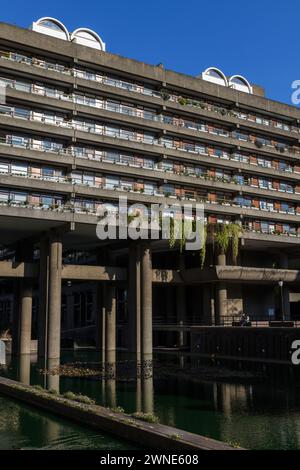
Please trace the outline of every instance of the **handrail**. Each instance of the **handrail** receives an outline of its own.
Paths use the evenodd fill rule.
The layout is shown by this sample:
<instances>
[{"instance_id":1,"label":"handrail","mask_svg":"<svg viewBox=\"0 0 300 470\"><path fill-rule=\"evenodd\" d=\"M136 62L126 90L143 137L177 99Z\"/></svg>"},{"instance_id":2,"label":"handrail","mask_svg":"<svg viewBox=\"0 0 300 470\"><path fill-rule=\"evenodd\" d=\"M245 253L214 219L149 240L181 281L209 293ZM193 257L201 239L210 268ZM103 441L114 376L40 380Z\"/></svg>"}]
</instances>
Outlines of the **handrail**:
<instances>
[{"instance_id":1,"label":"handrail","mask_svg":"<svg viewBox=\"0 0 300 470\"><path fill-rule=\"evenodd\" d=\"M155 114L155 111L148 111L147 109L131 108L119 102L117 106L112 106L105 100L101 100L94 96L79 95L75 93L67 94L56 89L47 93L47 89L41 90L36 90L34 84L29 84L28 89L21 90L31 93L72 102L109 111L153 121L160 122L179 127L229 138L250 142L250 143L259 142L263 146L268 146L274 148L280 152L288 151L292 153L300 153L300 147L295 146L291 147L287 144L273 140L269 140L262 137L255 137L254 141L249 133L243 134L243 138L239 138L240 131L234 131L230 132L224 128L215 126L214 124L174 117L162 114L161 115ZM10 88L18 89L17 84L24 85L24 82L19 82L16 80L5 79L0 77L0 81L6 82ZM95 99L95 105L90 101Z\"/></svg>"},{"instance_id":2,"label":"handrail","mask_svg":"<svg viewBox=\"0 0 300 470\"><path fill-rule=\"evenodd\" d=\"M40 59L6 51L0 51L0 58L11 60L17 62L22 62L28 65L46 69L92 81L96 81L103 84L124 89L138 93L175 102L187 106L200 108L223 115L231 115L243 121L247 120L266 127L272 127L281 129L296 133L300 133L300 128L294 125L290 125L283 121L268 118L264 116L237 110L230 110L225 107L197 99L184 98L180 95L164 93L153 90L144 86L103 75L100 75L96 72L91 72L87 70L80 70L73 68L69 68L59 64L53 64ZM256 122L260 120L263 122ZM255 121L253 119L254 115Z\"/></svg>"}]
</instances>

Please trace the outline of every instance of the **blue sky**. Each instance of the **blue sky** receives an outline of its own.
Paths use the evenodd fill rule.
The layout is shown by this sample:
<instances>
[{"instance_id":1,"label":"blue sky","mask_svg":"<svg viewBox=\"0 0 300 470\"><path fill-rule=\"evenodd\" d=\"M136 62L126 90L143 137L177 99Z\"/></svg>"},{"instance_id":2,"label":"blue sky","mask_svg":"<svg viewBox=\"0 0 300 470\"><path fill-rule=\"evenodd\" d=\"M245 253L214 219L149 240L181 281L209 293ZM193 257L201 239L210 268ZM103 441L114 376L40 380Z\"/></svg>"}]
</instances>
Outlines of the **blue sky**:
<instances>
[{"instance_id":1,"label":"blue sky","mask_svg":"<svg viewBox=\"0 0 300 470\"><path fill-rule=\"evenodd\" d=\"M299 29L300 3L296 0L286 0L280 3L275 0L252 0L245 2L238 0L152 0L148 1L136 0L52 0L48 2L39 0L9 0L1 10L1 21L27 27L36 19L42 16L52 16L61 20L70 31L82 26L89 27L97 32L106 43L108 51L153 64L163 63L166 68L192 75L197 75L209 66L216 66L222 69L226 75L243 74L250 82L259 84L265 87L267 96L280 101L291 102L291 82L300 78L299 56L300 52L298 37Z\"/></svg>"}]
</instances>

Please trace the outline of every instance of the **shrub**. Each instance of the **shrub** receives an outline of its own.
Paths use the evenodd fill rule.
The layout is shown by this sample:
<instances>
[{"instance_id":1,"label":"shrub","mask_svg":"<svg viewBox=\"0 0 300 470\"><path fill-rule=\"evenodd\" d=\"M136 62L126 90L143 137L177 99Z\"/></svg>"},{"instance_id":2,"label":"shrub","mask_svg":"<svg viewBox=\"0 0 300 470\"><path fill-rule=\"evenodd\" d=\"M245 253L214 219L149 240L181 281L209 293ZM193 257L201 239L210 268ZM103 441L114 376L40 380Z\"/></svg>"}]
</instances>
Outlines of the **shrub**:
<instances>
[{"instance_id":1,"label":"shrub","mask_svg":"<svg viewBox=\"0 0 300 470\"><path fill-rule=\"evenodd\" d=\"M38 391L45 391L45 389L40 385L34 385L33 388Z\"/></svg>"},{"instance_id":2,"label":"shrub","mask_svg":"<svg viewBox=\"0 0 300 470\"><path fill-rule=\"evenodd\" d=\"M91 404L95 404L95 401L89 397L84 395L78 394L76 394L70 391L68 391L63 394L63 397L69 400L75 401L81 403L91 405Z\"/></svg>"},{"instance_id":3,"label":"shrub","mask_svg":"<svg viewBox=\"0 0 300 470\"><path fill-rule=\"evenodd\" d=\"M155 424L159 423L159 418L153 414L151 413L136 412L131 415L131 416L136 419L150 423L155 423Z\"/></svg>"},{"instance_id":4,"label":"shrub","mask_svg":"<svg viewBox=\"0 0 300 470\"><path fill-rule=\"evenodd\" d=\"M111 411L115 413L125 413L125 411L122 407L118 406L116 407L110 408L110 412Z\"/></svg>"},{"instance_id":5,"label":"shrub","mask_svg":"<svg viewBox=\"0 0 300 470\"><path fill-rule=\"evenodd\" d=\"M71 392L72 391L68 391L64 393L63 392L63 397L70 400L75 400L76 396L75 393Z\"/></svg>"}]
</instances>

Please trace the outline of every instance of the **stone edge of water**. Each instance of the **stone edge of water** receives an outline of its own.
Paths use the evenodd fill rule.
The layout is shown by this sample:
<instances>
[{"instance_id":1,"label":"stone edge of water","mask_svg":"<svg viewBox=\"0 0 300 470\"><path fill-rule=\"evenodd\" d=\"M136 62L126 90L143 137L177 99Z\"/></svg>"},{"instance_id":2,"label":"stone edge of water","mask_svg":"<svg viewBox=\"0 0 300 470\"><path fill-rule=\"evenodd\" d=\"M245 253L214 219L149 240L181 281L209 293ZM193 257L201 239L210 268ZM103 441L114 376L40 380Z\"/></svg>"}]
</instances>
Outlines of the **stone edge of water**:
<instances>
[{"instance_id":1,"label":"stone edge of water","mask_svg":"<svg viewBox=\"0 0 300 470\"><path fill-rule=\"evenodd\" d=\"M112 435L143 447L164 450L187 450L191 451L210 450L240 450L226 443L192 433L187 432L180 429L156 423L148 423L134 418L128 414L115 412L98 405L88 405L76 402L65 398L59 395L52 395L47 391L38 390L33 387L19 383L10 379L0 377L0 393L4 394L9 397L20 400L28 404L58 415L66 419L69 419L83 425L106 432Z\"/></svg>"}]
</instances>

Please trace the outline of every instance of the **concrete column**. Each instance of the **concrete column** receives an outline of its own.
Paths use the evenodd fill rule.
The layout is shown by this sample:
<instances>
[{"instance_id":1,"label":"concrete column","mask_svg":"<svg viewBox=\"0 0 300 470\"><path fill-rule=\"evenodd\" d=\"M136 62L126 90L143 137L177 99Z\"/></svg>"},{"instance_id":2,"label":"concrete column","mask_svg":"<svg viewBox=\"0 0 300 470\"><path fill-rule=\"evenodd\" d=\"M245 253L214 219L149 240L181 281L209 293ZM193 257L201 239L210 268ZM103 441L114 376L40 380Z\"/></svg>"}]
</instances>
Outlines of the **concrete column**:
<instances>
[{"instance_id":1,"label":"concrete column","mask_svg":"<svg viewBox=\"0 0 300 470\"><path fill-rule=\"evenodd\" d=\"M187 316L186 303L186 289L184 285L178 285L176 288L176 309L177 323L180 325L185 325ZM186 333L182 329L178 333L178 338L177 340L179 348L185 346L187 342L186 337ZM185 259L183 254L179 254L178 266L180 270L185 269Z\"/></svg>"},{"instance_id":2,"label":"concrete column","mask_svg":"<svg viewBox=\"0 0 300 470\"><path fill-rule=\"evenodd\" d=\"M226 254L220 253L217 256L217 265L220 266L226 266Z\"/></svg>"},{"instance_id":3,"label":"concrete column","mask_svg":"<svg viewBox=\"0 0 300 470\"><path fill-rule=\"evenodd\" d=\"M14 278L13 283L13 310L12 333L12 355L14 356L18 355L18 354L20 350L20 280Z\"/></svg>"},{"instance_id":4,"label":"concrete column","mask_svg":"<svg viewBox=\"0 0 300 470\"><path fill-rule=\"evenodd\" d=\"M204 284L202 288L202 317L201 322L206 326L208 326L212 324L212 315L211 296L211 292L210 285L206 285Z\"/></svg>"},{"instance_id":5,"label":"concrete column","mask_svg":"<svg viewBox=\"0 0 300 470\"><path fill-rule=\"evenodd\" d=\"M227 316L227 292L226 283L222 282L218 282L216 286L216 299L217 313L216 324L219 324L224 321L224 317Z\"/></svg>"},{"instance_id":6,"label":"concrete column","mask_svg":"<svg viewBox=\"0 0 300 470\"><path fill-rule=\"evenodd\" d=\"M164 293L166 301L166 310L165 314L166 322L164 322L168 325L174 324L175 322L174 320L175 312L174 297L175 293L173 290L172 286L168 285L164 287ZM174 345L174 336L173 331L167 331L165 334L166 342L166 346L169 347L173 347Z\"/></svg>"},{"instance_id":7,"label":"concrete column","mask_svg":"<svg viewBox=\"0 0 300 470\"><path fill-rule=\"evenodd\" d=\"M286 320L290 320L291 316L290 308L289 293L289 288L287 285L283 284L282 291L283 300L284 318ZM284 253L280 253L280 268L283 269L288 269L288 258L286 254ZM280 309L282 309L281 302L281 298L280 301Z\"/></svg>"},{"instance_id":8,"label":"concrete column","mask_svg":"<svg viewBox=\"0 0 300 470\"><path fill-rule=\"evenodd\" d=\"M183 286L177 286L176 290L176 294L177 316L177 321L179 325L184 325L186 321L186 294L185 287ZM178 345L179 347L183 347L186 343L186 334L182 329L178 334Z\"/></svg>"},{"instance_id":9,"label":"concrete column","mask_svg":"<svg viewBox=\"0 0 300 470\"><path fill-rule=\"evenodd\" d=\"M18 360L19 362L19 372L18 377L20 382L26 385L30 385L30 355L28 354L23 354L21 355L20 355Z\"/></svg>"},{"instance_id":10,"label":"concrete column","mask_svg":"<svg viewBox=\"0 0 300 470\"><path fill-rule=\"evenodd\" d=\"M106 284L105 287L105 356L106 376L111 379L115 378L116 369L116 289L115 285L111 284Z\"/></svg>"},{"instance_id":11,"label":"concrete column","mask_svg":"<svg viewBox=\"0 0 300 470\"><path fill-rule=\"evenodd\" d=\"M102 353L102 359L105 351L105 318L104 295L104 283L98 283L96 287L96 316L95 320L96 326L96 336L95 340L96 346Z\"/></svg>"},{"instance_id":12,"label":"concrete column","mask_svg":"<svg viewBox=\"0 0 300 470\"><path fill-rule=\"evenodd\" d=\"M143 408L143 412L153 414L154 408L154 398L153 381L153 377L148 377L150 378L146 378L142 379L142 390Z\"/></svg>"},{"instance_id":13,"label":"concrete column","mask_svg":"<svg viewBox=\"0 0 300 470\"><path fill-rule=\"evenodd\" d=\"M116 380L112 379L108 379L110 380L106 380L105 384L106 396L106 406L108 406L110 408L116 408L117 406L116 387Z\"/></svg>"},{"instance_id":14,"label":"concrete column","mask_svg":"<svg viewBox=\"0 0 300 470\"><path fill-rule=\"evenodd\" d=\"M48 338L47 355L49 360L58 359L60 358L60 347L61 325L61 282L62 260L62 243L59 236L53 236L50 240L49 272L49 291L48 314Z\"/></svg>"},{"instance_id":15,"label":"concrete column","mask_svg":"<svg viewBox=\"0 0 300 470\"><path fill-rule=\"evenodd\" d=\"M227 315L227 291L226 284L225 282L221 282L216 284L216 316L215 320L216 324L220 324L221 319L223 322L224 318L220 318ZM217 265L222 266L226 266L226 255L220 252L217 256Z\"/></svg>"},{"instance_id":16,"label":"concrete column","mask_svg":"<svg viewBox=\"0 0 300 470\"><path fill-rule=\"evenodd\" d=\"M38 324L38 357L41 358L46 357L47 353L46 346L48 314L49 274L49 239L42 239L40 243L40 260L39 267L40 265L39 284L39 301Z\"/></svg>"},{"instance_id":17,"label":"concrete column","mask_svg":"<svg viewBox=\"0 0 300 470\"><path fill-rule=\"evenodd\" d=\"M46 379L46 386L47 390L51 390L56 391L58 394L60 390L60 376L57 372L57 374L50 373L52 374L47 374ZM54 358L56 359L48 359L47 364L47 369L53 371L58 368L60 364L60 359L58 358Z\"/></svg>"},{"instance_id":18,"label":"concrete column","mask_svg":"<svg viewBox=\"0 0 300 470\"><path fill-rule=\"evenodd\" d=\"M137 363L140 363L141 357L141 279L140 246L136 243L129 247L129 260L128 273L129 273L128 284L128 350L134 357Z\"/></svg>"},{"instance_id":19,"label":"concrete column","mask_svg":"<svg viewBox=\"0 0 300 470\"><path fill-rule=\"evenodd\" d=\"M26 354L30 354L31 348L31 336L32 314L32 286L26 280L22 280L21 286L20 301L21 302L20 307L20 355Z\"/></svg>"},{"instance_id":20,"label":"concrete column","mask_svg":"<svg viewBox=\"0 0 300 470\"><path fill-rule=\"evenodd\" d=\"M148 367L152 368L153 349L152 342L153 335L152 328L152 267L150 246L144 244L141 249L141 295L142 293L141 302L141 341L142 363L142 375ZM149 371L147 369L147 376Z\"/></svg>"}]
</instances>

